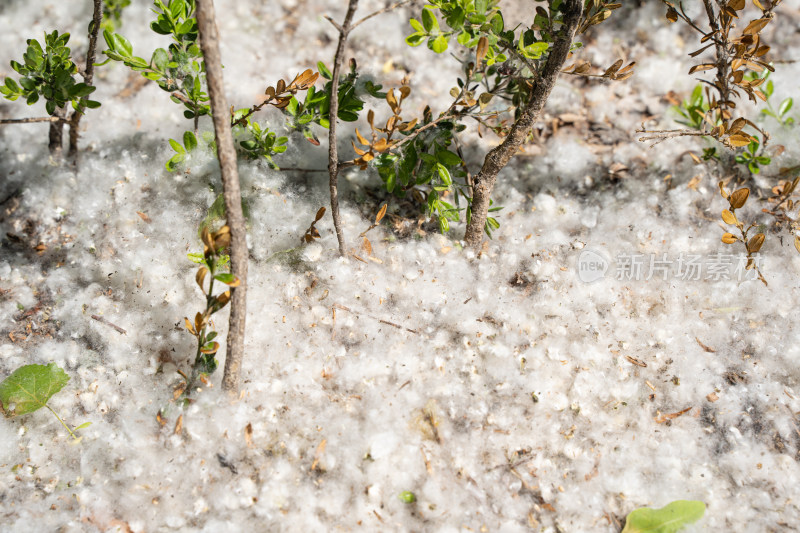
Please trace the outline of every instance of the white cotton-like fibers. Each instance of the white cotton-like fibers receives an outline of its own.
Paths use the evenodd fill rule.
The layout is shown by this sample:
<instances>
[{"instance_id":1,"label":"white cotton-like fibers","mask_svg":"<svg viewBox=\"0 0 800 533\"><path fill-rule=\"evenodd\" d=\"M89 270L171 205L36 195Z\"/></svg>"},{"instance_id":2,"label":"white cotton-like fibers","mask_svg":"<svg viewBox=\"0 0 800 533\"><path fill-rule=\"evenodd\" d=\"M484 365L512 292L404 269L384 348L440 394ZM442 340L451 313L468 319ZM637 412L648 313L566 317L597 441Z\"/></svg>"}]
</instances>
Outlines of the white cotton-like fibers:
<instances>
[{"instance_id":1,"label":"white cotton-like fibers","mask_svg":"<svg viewBox=\"0 0 800 533\"><path fill-rule=\"evenodd\" d=\"M221 190L216 161L210 151L193 154L184 173L167 173L168 138L179 139L190 123L153 83L123 94L136 78L116 63L97 69L97 97L104 105L85 116L80 169L48 164L45 125L8 126L0 131L1 200L19 189L19 207L0 221L0 234L39 239L25 245L4 240L0 263L0 377L25 364L55 362L71 376L68 385L48 402L71 427L90 422L77 446L47 410L0 423L0 496L5 506L4 532L38 529L162 531L287 530L602 531L606 512L621 517L640 506L660 507L676 499L700 499L708 505L705 519L686 531L730 530L745 522L755 531L800 522L796 419L800 406L796 313L798 257L789 238L768 232L761 256L769 286L738 275L729 259L740 252L720 243L718 175L705 175L682 153L703 148L695 139L670 140L650 149L633 138L645 111L673 120L660 96L672 89L684 97L697 81L685 74L692 45L681 30L663 23L663 6L647 3L618 24L615 36L597 31L597 44L578 52L600 67L628 49L637 74L623 84L600 81L583 86L566 77L560 80L542 118L581 112L600 129L593 141L564 126L541 146L541 155L515 160L501 175L494 195L500 227L481 255L460 249L463 222L445 236L425 229L402 238L390 226L402 212L392 199L383 225L369 231L371 259L358 235L374 221L376 175L347 170L340 175L341 210L348 245L362 260L341 258L329 213L316 224L321 239L300 244L319 207L329 205L327 174L278 172L259 162L239 161L250 252L247 332L240 398L231 401L220 388L221 369L183 411L170 399L196 354L195 340L182 325L204 306L187 253L202 251L197 229ZM236 108L252 105L268 86L332 58L336 34L320 13L341 21L345 5L287 0L274 9L257 2L223 2L217 6L228 97ZM347 49L371 80L395 88L406 75L413 91L404 105L404 118L446 109L458 69L452 58L404 45L411 10L383 14L353 31ZM1 10L0 76L20 57L25 39L57 26L82 44L88 12L42 0L29 5L14 1ZM122 32L142 58L170 41L146 28L151 16L146 1L127 7ZM293 135L281 167L326 168L325 131L320 130L321 148ZM799 156L795 130L764 120L774 146L784 146L773 167L792 166ZM464 133L466 156L475 169L497 138ZM781 64L775 74L775 104L792 94L797 65ZM778 11L774 39L787 58L800 48ZM2 104L2 116L43 115L42 103L27 109L18 103ZM223 346L218 355L222 366L228 311L213 315ZM280 133L284 117L272 110L260 116ZM741 214L761 222L760 204L750 201ZM368 97L365 107L385 116L387 104ZM341 123L342 154L356 124ZM685 275L690 258L701 267L696 279ZM384 6L375 0L359 8L359 15ZM614 163L629 169L616 177L608 172ZM405 490L415 494L413 505L399 500ZM522 8L506 22L527 18ZM613 152L597 139L613 139Z\"/></svg>"}]
</instances>

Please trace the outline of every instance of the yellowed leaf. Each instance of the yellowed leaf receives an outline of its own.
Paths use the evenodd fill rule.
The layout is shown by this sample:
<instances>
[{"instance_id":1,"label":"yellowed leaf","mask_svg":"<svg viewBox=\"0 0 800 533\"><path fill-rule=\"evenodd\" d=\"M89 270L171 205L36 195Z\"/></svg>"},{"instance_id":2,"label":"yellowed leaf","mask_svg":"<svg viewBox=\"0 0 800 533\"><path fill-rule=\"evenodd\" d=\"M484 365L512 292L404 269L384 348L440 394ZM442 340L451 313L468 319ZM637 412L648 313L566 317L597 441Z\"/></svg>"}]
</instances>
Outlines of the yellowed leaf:
<instances>
[{"instance_id":1,"label":"yellowed leaf","mask_svg":"<svg viewBox=\"0 0 800 533\"><path fill-rule=\"evenodd\" d=\"M722 211L722 218L725 223L728 224L734 225L738 223L738 220L734 214L730 211L726 209Z\"/></svg>"}]
</instances>

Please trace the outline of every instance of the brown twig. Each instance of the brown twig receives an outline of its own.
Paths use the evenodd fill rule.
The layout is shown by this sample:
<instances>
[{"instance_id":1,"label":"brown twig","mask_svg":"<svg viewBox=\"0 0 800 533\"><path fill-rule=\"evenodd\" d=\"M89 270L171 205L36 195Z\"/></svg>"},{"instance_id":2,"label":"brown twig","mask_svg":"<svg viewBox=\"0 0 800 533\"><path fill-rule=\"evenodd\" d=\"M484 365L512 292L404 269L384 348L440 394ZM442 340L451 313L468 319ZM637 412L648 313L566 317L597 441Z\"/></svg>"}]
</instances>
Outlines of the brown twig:
<instances>
[{"instance_id":1,"label":"brown twig","mask_svg":"<svg viewBox=\"0 0 800 533\"><path fill-rule=\"evenodd\" d=\"M350 26L349 31L351 31L366 21L374 17L379 15L393 10L400 7L413 1L414 0L402 0L384 8L376 11L360 19L354 23Z\"/></svg>"},{"instance_id":2,"label":"brown twig","mask_svg":"<svg viewBox=\"0 0 800 533\"><path fill-rule=\"evenodd\" d=\"M513 157L535 123L549 96L568 56L575 32L581 20L583 11L583 0L566 0L563 9L563 25L540 75L535 81L529 101L501 144L487 154L480 172L473 179L473 190L472 212L465 236L466 245L476 250L480 248L485 224L487 220L491 194L499 173Z\"/></svg>"},{"instance_id":3,"label":"brown twig","mask_svg":"<svg viewBox=\"0 0 800 533\"><path fill-rule=\"evenodd\" d=\"M243 214L236 155L228 112L228 106L224 91L223 77L218 34L215 19L213 0L197 0L196 11L200 41L205 61L210 103L213 115L218 157L220 164L227 220L231 235L231 273L240 280L240 285L232 292L226 355L222 385L224 389L234 394L238 391L244 348L248 257L245 222Z\"/></svg>"},{"instance_id":4,"label":"brown twig","mask_svg":"<svg viewBox=\"0 0 800 533\"><path fill-rule=\"evenodd\" d=\"M91 315L91 318L109 326L116 330L119 334L125 335L127 334L126 330L112 323L106 319L100 316L96 315Z\"/></svg>"},{"instance_id":5,"label":"brown twig","mask_svg":"<svg viewBox=\"0 0 800 533\"><path fill-rule=\"evenodd\" d=\"M60 117L52 116L47 117L22 118L16 119L0 119L0 125L13 124L33 123L54 122L66 122L66 119Z\"/></svg>"},{"instance_id":6,"label":"brown twig","mask_svg":"<svg viewBox=\"0 0 800 533\"><path fill-rule=\"evenodd\" d=\"M289 172L289 171L306 172L328 172L328 169L317 169L309 168L289 167L281 167L275 170ZM340 164L341 166L341 161Z\"/></svg>"},{"instance_id":7,"label":"brown twig","mask_svg":"<svg viewBox=\"0 0 800 533\"><path fill-rule=\"evenodd\" d=\"M339 104L338 96L339 76L347 38L351 22L358 5L358 0L349 0L348 9L343 23L339 28L339 38L333 66L331 83L329 120L330 124L329 131L329 156L328 160L329 182L331 201L331 211L341 256L346 256L345 242L341 222L338 199L338 181L339 165L336 132ZM337 26L331 19L332 24Z\"/></svg>"},{"instance_id":8,"label":"brown twig","mask_svg":"<svg viewBox=\"0 0 800 533\"><path fill-rule=\"evenodd\" d=\"M86 84L92 87L98 35L103 15L102 4L102 0L93 0L93 18L90 26L89 43L86 60L86 66L84 70L81 74ZM77 164L78 153L79 125L87 102L89 98L87 95L81 98L78 106L72 114L69 121L70 128L69 133L69 145L68 156Z\"/></svg>"},{"instance_id":9,"label":"brown twig","mask_svg":"<svg viewBox=\"0 0 800 533\"><path fill-rule=\"evenodd\" d=\"M710 133L703 131L699 131L688 129L664 130L646 130L644 127L635 132L646 134L646 135L637 139L641 142L645 142L654 141L650 148L668 139L677 137L688 136L706 136Z\"/></svg>"},{"instance_id":10,"label":"brown twig","mask_svg":"<svg viewBox=\"0 0 800 533\"><path fill-rule=\"evenodd\" d=\"M416 330L408 328L399 324L364 313L360 313L351 309L351 308L345 306L337 303L332 306L335 313L335 309L346 311L357 316L363 315L378 321L379 322L396 328L402 330L419 335L421 333Z\"/></svg>"},{"instance_id":11,"label":"brown twig","mask_svg":"<svg viewBox=\"0 0 800 533\"><path fill-rule=\"evenodd\" d=\"M59 120L51 122L49 128L49 139L48 146L51 156L56 159L60 159L62 154L63 146L63 125L67 122L66 115L66 107L63 106L55 109L55 117L59 118Z\"/></svg>"}]
</instances>

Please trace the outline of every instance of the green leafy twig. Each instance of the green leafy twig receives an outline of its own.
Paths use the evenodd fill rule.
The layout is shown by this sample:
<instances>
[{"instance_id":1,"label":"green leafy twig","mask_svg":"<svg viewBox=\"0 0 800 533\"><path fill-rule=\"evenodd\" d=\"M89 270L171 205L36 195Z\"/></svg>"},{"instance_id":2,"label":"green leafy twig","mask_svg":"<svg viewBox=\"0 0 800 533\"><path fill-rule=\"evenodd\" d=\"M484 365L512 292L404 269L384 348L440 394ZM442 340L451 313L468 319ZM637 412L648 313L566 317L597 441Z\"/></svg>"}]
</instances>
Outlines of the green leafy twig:
<instances>
[{"instance_id":1,"label":"green leafy twig","mask_svg":"<svg viewBox=\"0 0 800 533\"><path fill-rule=\"evenodd\" d=\"M221 271L223 265L227 262L223 250L230 245L230 229L224 226L212 234L207 227L202 229L201 238L204 244L203 258L195 279L206 299L205 311L196 313L194 322L185 317L185 325L188 331L198 339L195 359L190 376L186 378L182 387L176 392L176 396L189 397L198 379L205 382L206 377L217 369L218 363L215 357L220 345L215 339L218 333L211 329L211 316L228 304L231 298L231 290L240 284L239 278L230 273ZM225 284L231 288L220 294L214 295L215 280ZM208 287L206 290L206 279L208 279Z\"/></svg>"}]
</instances>

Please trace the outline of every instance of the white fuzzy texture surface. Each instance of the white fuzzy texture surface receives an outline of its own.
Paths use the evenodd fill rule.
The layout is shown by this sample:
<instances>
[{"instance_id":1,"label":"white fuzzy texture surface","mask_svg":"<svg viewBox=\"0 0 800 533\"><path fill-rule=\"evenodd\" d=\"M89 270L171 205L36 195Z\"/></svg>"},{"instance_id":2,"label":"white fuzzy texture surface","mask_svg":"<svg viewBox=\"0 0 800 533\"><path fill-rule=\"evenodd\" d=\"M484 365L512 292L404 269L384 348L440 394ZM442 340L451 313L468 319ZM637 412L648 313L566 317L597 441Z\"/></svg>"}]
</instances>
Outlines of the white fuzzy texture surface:
<instances>
[{"instance_id":1,"label":"white fuzzy texture surface","mask_svg":"<svg viewBox=\"0 0 800 533\"><path fill-rule=\"evenodd\" d=\"M636 76L621 85L562 78L542 123L562 113L580 114L605 128L590 141L568 127L503 170L495 195L501 227L481 257L457 247L463 224L446 236L432 233L399 239L386 224L369 232L375 260L341 259L329 216L318 223L322 238L287 261L280 252L296 247L318 208L327 204L327 174L279 173L260 163L240 162L242 190L250 209L248 319L241 397L231 402L220 390L221 369L183 415L181 433L173 434L179 411L169 400L196 349L182 323L203 305L186 253L200 250L197 228L220 187L216 161L208 154L196 156L185 174L167 173L168 143L191 124L154 83L128 95L123 90L136 79L117 63L98 68L96 99L104 104L84 117L80 171L48 164L45 124L0 128L0 200L19 190L19 204L11 215L0 210L0 329L0 378L24 364L56 362L72 379L49 403L70 424L92 423L76 446L47 410L0 423L0 529L5 532L78 531L468 531L617 532L613 521L642 506L660 507L678 499L703 500L707 516L686 531L793 531L800 522L800 348L797 313L799 257L788 238L769 228L762 254L768 288L756 280L617 280L613 263L603 280L584 284L576 270L581 253L589 248L612 260L620 254L678 257L733 252L720 242L718 177L690 164L683 151L701 146L690 139L669 141L649 150L633 132L649 114L672 127L662 96L671 89L685 96L697 82L687 75L697 35L663 23L663 7L655 1L624 10L627 18L589 35L583 56L602 68L624 53L639 62ZM345 3L299 0L276 2L217 0L228 100L238 108L253 104L266 87L323 61L330 66L336 35L322 13L341 21ZM409 10L376 17L353 33L348 47L366 73L390 88L408 74L414 92L405 107L409 117L429 103L436 114L445 108L458 71L454 59L404 44ZM77 13L73 1L5 1L0 9L0 77L14 74L7 65L23 53L25 40L55 27L73 32L72 47L83 50L90 1ZM351 246L373 220L378 176L344 172L342 216ZM800 1L786 0L766 38L780 48L780 59L800 60ZM147 30L149 1L135 1L119 29L143 58L168 41ZM325 168L327 152L294 135L280 165ZM765 122L786 151L768 171L799 164L798 132ZM798 94L799 63L785 63L774 76L777 100ZM4 236L26 234L25 220L33 220L47 249L41 254ZM0 117L43 116L45 107L2 101ZM467 156L474 171L495 137L470 138ZM349 156L350 123L340 127L343 157ZM745 215L763 222L760 203L750 200ZM280 131L284 118L272 110L263 119ZM126 336L90 316L97 315L126 330ZM365 106L386 114L386 104L370 99ZM221 333L226 330L227 312L214 316ZM629 168L621 177L609 173L615 162ZM418 501L406 505L398 495L411 490ZM384 5L365 1L359 16ZM612 140L613 150L600 149L598 136ZM688 409L667 423L658 417ZM162 407L167 425L155 422Z\"/></svg>"}]
</instances>

